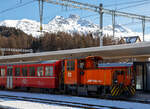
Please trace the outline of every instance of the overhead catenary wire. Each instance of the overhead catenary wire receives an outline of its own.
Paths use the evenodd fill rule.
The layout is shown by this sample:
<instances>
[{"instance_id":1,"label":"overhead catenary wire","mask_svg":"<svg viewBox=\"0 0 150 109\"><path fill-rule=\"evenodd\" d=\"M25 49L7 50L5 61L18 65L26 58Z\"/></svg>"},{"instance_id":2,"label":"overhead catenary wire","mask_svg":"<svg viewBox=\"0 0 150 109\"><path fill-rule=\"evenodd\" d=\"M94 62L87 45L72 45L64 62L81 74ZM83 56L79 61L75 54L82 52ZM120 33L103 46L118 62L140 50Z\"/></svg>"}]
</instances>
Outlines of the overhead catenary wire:
<instances>
[{"instance_id":1,"label":"overhead catenary wire","mask_svg":"<svg viewBox=\"0 0 150 109\"><path fill-rule=\"evenodd\" d=\"M19 5L16 5L12 7L5 9L1 11L0 10L0 14L2 14L6 12L11 11L18 8L22 7L29 4L33 3L35 0L31 0L33 1L26 2Z\"/></svg>"},{"instance_id":2,"label":"overhead catenary wire","mask_svg":"<svg viewBox=\"0 0 150 109\"><path fill-rule=\"evenodd\" d=\"M134 4L136 5L131 5L124 7L117 9L120 10L121 10L129 8L134 8L138 6L143 6L141 5L149 4L150 2L150 1L145 1L144 3Z\"/></svg>"},{"instance_id":3,"label":"overhead catenary wire","mask_svg":"<svg viewBox=\"0 0 150 109\"><path fill-rule=\"evenodd\" d=\"M142 21L143 22L144 22L142 26L143 32L143 36L144 38L145 25L145 21L150 21L150 17L148 16L139 15L125 12L121 12L117 10L119 9L116 10L104 9L101 3L99 6L98 6L86 3L79 2L72 0L43 0L43 1L58 5L66 6L69 7L81 9L90 11L97 12L100 14L100 36L102 36L103 32L102 33L103 29L102 31L103 19L103 13L113 15L114 11L115 12L114 16L119 16L131 18L138 19ZM146 0L145 1L143 4L143 2L139 4L136 4L136 6L140 5L147 3L146 1L148 1ZM129 8L130 6L126 7L123 8ZM121 9L123 9L122 7Z\"/></svg>"},{"instance_id":4,"label":"overhead catenary wire","mask_svg":"<svg viewBox=\"0 0 150 109\"><path fill-rule=\"evenodd\" d=\"M89 15L81 17L81 18L85 18L89 17L98 16L98 14L93 14Z\"/></svg>"},{"instance_id":5,"label":"overhead catenary wire","mask_svg":"<svg viewBox=\"0 0 150 109\"><path fill-rule=\"evenodd\" d=\"M111 7L117 5L119 6L131 4L134 4L142 2L148 1L150 0L138 0L140 1L134 0L136 1L132 1L128 2L130 1L126 2L118 3L116 4L116 3L105 5L103 6L106 7Z\"/></svg>"},{"instance_id":6,"label":"overhead catenary wire","mask_svg":"<svg viewBox=\"0 0 150 109\"><path fill-rule=\"evenodd\" d=\"M57 5L61 5L70 7L75 8L86 10L94 12L98 12L99 14L100 10L100 7L98 6L84 3L76 2L72 0L42 0L45 2L51 3ZM125 12L115 11L115 15L120 16L132 18L139 19L143 19L143 16L135 14ZM102 12L106 14L111 14L112 16L112 12L115 10L105 9L103 7ZM150 17L148 16L144 16L145 20L146 20L150 21Z\"/></svg>"}]
</instances>

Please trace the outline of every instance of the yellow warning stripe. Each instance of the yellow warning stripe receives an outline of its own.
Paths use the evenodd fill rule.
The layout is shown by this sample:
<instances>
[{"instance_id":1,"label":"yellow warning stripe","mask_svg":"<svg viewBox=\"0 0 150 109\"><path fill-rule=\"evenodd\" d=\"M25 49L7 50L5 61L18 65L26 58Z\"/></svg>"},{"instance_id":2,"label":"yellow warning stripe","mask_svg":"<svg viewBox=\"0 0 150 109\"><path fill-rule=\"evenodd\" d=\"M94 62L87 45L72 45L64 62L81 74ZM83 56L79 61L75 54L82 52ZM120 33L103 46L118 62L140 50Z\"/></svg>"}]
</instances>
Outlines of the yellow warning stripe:
<instances>
[{"instance_id":1,"label":"yellow warning stripe","mask_svg":"<svg viewBox=\"0 0 150 109\"><path fill-rule=\"evenodd\" d=\"M122 87L121 86L118 96L120 96L123 91Z\"/></svg>"},{"instance_id":2,"label":"yellow warning stripe","mask_svg":"<svg viewBox=\"0 0 150 109\"><path fill-rule=\"evenodd\" d=\"M134 91L133 93L131 87L128 87L128 92L129 90L130 95L134 95Z\"/></svg>"},{"instance_id":3,"label":"yellow warning stripe","mask_svg":"<svg viewBox=\"0 0 150 109\"><path fill-rule=\"evenodd\" d=\"M120 91L120 87L118 87L118 91L116 92L115 96L118 96L118 94Z\"/></svg>"},{"instance_id":4,"label":"yellow warning stripe","mask_svg":"<svg viewBox=\"0 0 150 109\"><path fill-rule=\"evenodd\" d=\"M131 86L127 86L121 87L116 85L112 87L111 91L111 95L114 96L120 96L122 92L127 92L131 95L134 95L135 93L135 88Z\"/></svg>"},{"instance_id":5,"label":"yellow warning stripe","mask_svg":"<svg viewBox=\"0 0 150 109\"><path fill-rule=\"evenodd\" d=\"M131 96L132 94L132 92L130 87L126 87L128 88L128 92L129 92Z\"/></svg>"},{"instance_id":6,"label":"yellow warning stripe","mask_svg":"<svg viewBox=\"0 0 150 109\"><path fill-rule=\"evenodd\" d=\"M133 96L135 94L135 90L131 85L130 89L132 93Z\"/></svg>"},{"instance_id":7,"label":"yellow warning stripe","mask_svg":"<svg viewBox=\"0 0 150 109\"><path fill-rule=\"evenodd\" d=\"M111 91L111 95L114 91L114 89L118 86L113 86L112 90Z\"/></svg>"},{"instance_id":8,"label":"yellow warning stripe","mask_svg":"<svg viewBox=\"0 0 150 109\"><path fill-rule=\"evenodd\" d=\"M119 88L118 86L113 93L112 96L114 96L116 92Z\"/></svg>"},{"instance_id":9,"label":"yellow warning stripe","mask_svg":"<svg viewBox=\"0 0 150 109\"><path fill-rule=\"evenodd\" d=\"M135 94L135 88L131 86L134 92Z\"/></svg>"},{"instance_id":10,"label":"yellow warning stripe","mask_svg":"<svg viewBox=\"0 0 150 109\"><path fill-rule=\"evenodd\" d=\"M116 91L117 91L118 87L116 87L112 93L112 95L113 97Z\"/></svg>"}]
</instances>

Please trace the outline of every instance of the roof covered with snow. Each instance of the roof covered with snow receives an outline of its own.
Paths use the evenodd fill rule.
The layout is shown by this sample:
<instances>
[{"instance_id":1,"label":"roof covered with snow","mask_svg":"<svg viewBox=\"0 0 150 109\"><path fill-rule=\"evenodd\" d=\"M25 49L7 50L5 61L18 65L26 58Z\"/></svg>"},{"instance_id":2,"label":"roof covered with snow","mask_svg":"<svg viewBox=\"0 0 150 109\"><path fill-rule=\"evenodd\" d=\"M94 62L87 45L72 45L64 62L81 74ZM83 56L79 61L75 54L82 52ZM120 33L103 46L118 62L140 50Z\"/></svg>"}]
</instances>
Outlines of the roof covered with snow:
<instances>
[{"instance_id":1,"label":"roof covered with snow","mask_svg":"<svg viewBox=\"0 0 150 109\"><path fill-rule=\"evenodd\" d=\"M135 43L139 41L140 43L141 41L141 40L139 36L130 36L128 37L124 37L126 43Z\"/></svg>"}]
</instances>

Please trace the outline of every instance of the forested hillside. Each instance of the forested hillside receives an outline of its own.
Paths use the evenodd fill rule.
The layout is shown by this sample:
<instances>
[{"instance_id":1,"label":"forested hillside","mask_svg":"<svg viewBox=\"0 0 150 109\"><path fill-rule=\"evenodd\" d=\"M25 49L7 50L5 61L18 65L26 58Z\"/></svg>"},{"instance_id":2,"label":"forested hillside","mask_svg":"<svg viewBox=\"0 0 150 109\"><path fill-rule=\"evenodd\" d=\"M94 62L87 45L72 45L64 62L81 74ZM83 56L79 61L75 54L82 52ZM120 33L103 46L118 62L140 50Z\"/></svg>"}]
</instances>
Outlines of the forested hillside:
<instances>
[{"instance_id":1,"label":"forested hillside","mask_svg":"<svg viewBox=\"0 0 150 109\"><path fill-rule=\"evenodd\" d=\"M98 36L94 36L94 38L92 34L84 35L82 35L75 33L71 35L66 33L61 32L55 33L46 33L45 35L38 38L33 37L30 35L25 34L24 32L18 29L17 29L10 27L6 27L0 26L0 47L3 48L17 48L32 49L35 51L33 52L48 51L61 50L79 48L94 47L99 46L99 38ZM103 39L104 45L114 45L122 43L125 43L120 40L121 39L113 39L111 36L107 37L105 35Z\"/></svg>"}]
</instances>

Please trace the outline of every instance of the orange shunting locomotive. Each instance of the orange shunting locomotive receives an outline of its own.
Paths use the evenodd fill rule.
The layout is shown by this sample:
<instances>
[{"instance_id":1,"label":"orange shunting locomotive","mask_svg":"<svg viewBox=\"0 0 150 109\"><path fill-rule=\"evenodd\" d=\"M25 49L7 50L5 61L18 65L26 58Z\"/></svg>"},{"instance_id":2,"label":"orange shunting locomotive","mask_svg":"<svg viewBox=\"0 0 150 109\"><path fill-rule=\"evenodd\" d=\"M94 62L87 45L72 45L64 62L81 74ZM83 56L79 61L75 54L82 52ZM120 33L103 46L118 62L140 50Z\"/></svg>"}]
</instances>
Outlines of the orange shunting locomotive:
<instances>
[{"instance_id":1,"label":"orange shunting locomotive","mask_svg":"<svg viewBox=\"0 0 150 109\"><path fill-rule=\"evenodd\" d=\"M55 91L60 92L69 93L77 95L94 95L98 96L103 94L104 95L110 94L113 96L119 96L124 94L127 95L134 95L135 93L135 81L133 70L133 64L131 63L103 63L103 59L101 57L95 56L88 56L90 57L79 58L59 60L42 61L34 62L24 62L14 63L4 64L0 64L0 88L15 89L20 89L29 90L33 88L43 89L42 90L42 91L55 92Z\"/></svg>"},{"instance_id":2,"label":"orange shunting locomotive","mask_svg":"<svg viewBox=\"0 0 150 109\"><path fill-rule=\"evenodd\" d=\"M102 63L103 59L101 57L95 56L89 56L89 57L78 59L65 59L64 64L64 81L65 91L69 93L76 93L79 95L88 95L92 94L103 95L111 94L112 96L129 95L134 95L135 93L135 78L133 72L133 64L131 63Z\"/></svg>"}]
</instances>

